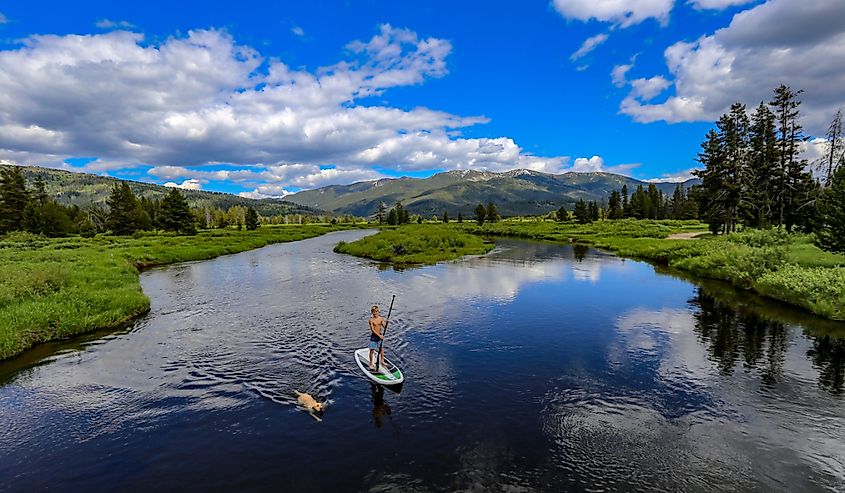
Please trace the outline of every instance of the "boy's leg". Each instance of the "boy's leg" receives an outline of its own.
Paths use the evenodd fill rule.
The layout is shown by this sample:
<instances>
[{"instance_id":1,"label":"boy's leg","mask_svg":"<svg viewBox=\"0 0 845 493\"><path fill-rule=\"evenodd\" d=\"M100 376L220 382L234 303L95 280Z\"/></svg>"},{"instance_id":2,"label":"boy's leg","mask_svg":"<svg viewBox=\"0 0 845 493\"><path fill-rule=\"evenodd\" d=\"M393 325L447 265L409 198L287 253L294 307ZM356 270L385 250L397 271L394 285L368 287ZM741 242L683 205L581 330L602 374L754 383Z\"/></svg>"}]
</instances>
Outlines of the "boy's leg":
<instances>
[{"instance_id":1,"label":"boy's leg","mask_svg":"<svg viewBox=\"0 0 845 493\"><path fill-rule=\"evenodd\" d=\"M373 352L374 352L371 348L369 351L369 367L370 369L374 369L373 362Z\"/></svg>"},{"instance_id":2,"label":"boy's leg","mask_svg":"<svg viewBox=\"0 0 845 493\"><path fill-rule=\"evenodd\" d=\"M379 352L380 354L380 362L381 360L380 366L385 366L384 357L384 352L383 347L381 347Z\"/></svg>"}]
</instances>

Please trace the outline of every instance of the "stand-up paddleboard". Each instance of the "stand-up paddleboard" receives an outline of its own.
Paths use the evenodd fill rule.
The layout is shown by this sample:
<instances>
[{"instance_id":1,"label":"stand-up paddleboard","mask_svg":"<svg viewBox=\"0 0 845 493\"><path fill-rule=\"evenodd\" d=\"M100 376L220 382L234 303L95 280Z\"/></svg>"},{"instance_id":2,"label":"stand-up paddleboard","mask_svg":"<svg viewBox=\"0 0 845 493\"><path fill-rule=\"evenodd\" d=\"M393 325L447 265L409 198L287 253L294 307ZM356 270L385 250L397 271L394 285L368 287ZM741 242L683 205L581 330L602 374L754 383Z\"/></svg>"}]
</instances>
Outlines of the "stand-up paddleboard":
<instances>
[{"instance_id":1,"label":"stand-up paddleboard","mask_svg":"<svg viewBox=\"0 0 845 493\"><path fill-rule=\"evenodd\" d=\"M385 357L384 364L377 370L370 370L369 365L369 348L363 348L355 351L354 356L357 364L361 370L368 378L377 383L383 385L397 385L404 382L404 376L399 368ZM378 357L378 351L374 351L373 357L374 363Z\"/></svg>"}]
</instances>

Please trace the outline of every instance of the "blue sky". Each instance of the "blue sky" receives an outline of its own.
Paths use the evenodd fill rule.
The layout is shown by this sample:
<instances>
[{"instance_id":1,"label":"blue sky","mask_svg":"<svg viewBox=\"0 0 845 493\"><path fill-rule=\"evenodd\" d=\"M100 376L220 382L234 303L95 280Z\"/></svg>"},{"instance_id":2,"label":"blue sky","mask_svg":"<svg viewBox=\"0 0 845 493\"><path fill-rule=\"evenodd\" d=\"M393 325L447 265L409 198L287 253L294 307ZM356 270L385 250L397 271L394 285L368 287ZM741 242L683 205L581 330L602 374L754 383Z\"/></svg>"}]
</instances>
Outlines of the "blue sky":
<instances>
[{"instance_id":1,"label":"blue sky","mask_svg":"<svg viewBox=\"0 0 845 493\"><path fill-rule=\"evenodd\" d=\"M736 99L755 105L782 82L804 89L807 131L818 135L844 98L834 82L845 77L845 52L822 48L843 37L841 0L810 0L796 13L795 2L727 0L558 0L522 2L329 2L242 2L213 5L206 2L14 2L0 5L0 66L6 73L7 111L0 110L0 160L59 167L145 181L260 196L279 196L299 189L387 176L427 176L442 169L507 169L526 167L549 172L607 170L642 178L683 177L694 167L698 145L714 118ZM806 63L802 50L827 61L826 76L803 67L763 62L786 49ZM795 30L771 29L778 21L798 24ZM601 42L580 50L588 37ZM804 28L812 25L817 34L807 35Z\"/></svg>"}]
</instances>

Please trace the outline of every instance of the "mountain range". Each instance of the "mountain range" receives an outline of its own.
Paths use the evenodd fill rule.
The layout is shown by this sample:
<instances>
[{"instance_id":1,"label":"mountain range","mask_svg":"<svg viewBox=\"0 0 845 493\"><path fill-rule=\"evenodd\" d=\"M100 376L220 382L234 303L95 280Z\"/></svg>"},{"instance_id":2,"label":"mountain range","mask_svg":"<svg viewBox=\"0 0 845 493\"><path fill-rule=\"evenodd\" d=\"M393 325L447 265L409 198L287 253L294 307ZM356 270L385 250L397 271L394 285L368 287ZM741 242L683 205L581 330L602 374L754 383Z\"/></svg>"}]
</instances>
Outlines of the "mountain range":
<instances>
[{"instance_id":1,"label":"mountain range","mask_svg":"<svg viewBox=\"0 0 845 493\"><path fill-rule=\"evenodd\" d=\"M301 205L338 213L369 217L378 210L379 204L384 203L389 207L400 200L409 213L440 216L444 211L455 217L459 212L468 216L479 203L494 202L501 215L540 215L564 206L570 210L578 200L595 201L607 200L612 190L619 190L626 184L631 194L640 185L647 187L649 183L613 173L598 172L550 174L526 169L518 169L500 173L471 170L458 170L442 172L423 179L405 177L359 182L348 185L333 185L288 195L285 199ZM678 183L663 182L654 184L665 194L672 194ZM691 179L681 184L686 188L699 183L699 179Z\"/></svg>"},{"instance_id":2,"label":"mountain range","mask_svg":"<svg viewBox=\"0 0 845 493\"><path fill-rule=\"evenodd\" d=\"M30 166L23 166L22 171L31 188L33 182L38 175L44 180L46 193L58 202L65 205L76 205L82 207L94 205L103 206L114 184L125 180L137 196L152 199L161 198L172 189L160 185L68 171ZM254 208L259 214L266 216L290 214L298 214L315 215L324 212L316 209L287 201L274 199L250 199L227 193L196 190L181 190L191 207L211 206L226 210L230 207L237 205Z\"/></svg>"}]
</instances>

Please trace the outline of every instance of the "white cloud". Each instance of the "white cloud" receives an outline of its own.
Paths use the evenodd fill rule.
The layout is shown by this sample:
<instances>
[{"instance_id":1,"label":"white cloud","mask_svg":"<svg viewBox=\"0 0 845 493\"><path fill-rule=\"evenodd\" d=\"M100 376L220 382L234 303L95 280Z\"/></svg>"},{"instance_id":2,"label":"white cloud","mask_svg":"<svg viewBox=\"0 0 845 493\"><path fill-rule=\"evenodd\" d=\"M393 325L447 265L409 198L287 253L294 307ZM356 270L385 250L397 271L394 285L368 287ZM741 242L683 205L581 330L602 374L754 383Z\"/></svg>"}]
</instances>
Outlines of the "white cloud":
<instances>
[{"instance_id":1,"label":"white cloud","mask_svg":"<svg viewBox=\"0 0 845 493\"><path fill-rule=\"evenodd\" d=\"M673 122L714 120L735 101L743 101L753 107L760 101L770 101L774 87L782 83L804 91L802 110L805 126L811 134L821 135L836 109L845 105L845 93L841 89L845 81L845 10L841 0L810 0L799 2L788 0L770 0L765 3L736 14L728 27L692 42L679 42L666 49L665 57L675 91L663 101L652 104L643 99L636 88L622 102L619 110L640 122L666 121Z\"/></svg>"},{"instance_id":2,"label":"white cloud","mask_svg":"<svg viewBox=\"0 0 845 493\"><path fill-rule=\"evenodd\" d=\"M585 56L595 49L599 45L605 42L608 38L607 34L602 33L586 39L583 43L579 49L570 56L570 60L575 61Z\"/></svg>"},{"instance_id":3,"label":"white cloud","mask_svg":"<svg viewBox=\"0 0 845 493\"><path fill-rule=\"evenodd\" d=\"M578 172L594 172L601 171L604 165L604 161L601 157L596 155L589 158L580 157L575 160L571 171Z\"/></svg>"},{"instance_id":4,"label":"white cloud","mask_svg":"<svg viewBox=\"0 0 845 493\"><path fill-rule=\"evenodd\" d=\"M552 4L557 11L567 19L577 19L585 22L594 19L598 21L607 22L623 28L637 24L651 18L663 24L667 22L675 0L553 0Z\"/></svg>"},{"instance_id":5,"label":"white cloud","mask_svg":"<svg viewBox=\"0 0 845 493\"><path fill-rule=\"evenodd\" d=\"M305 33L303 29L299 26L294 26L291 28L291 32L295 35L301 37L305 35Z\"/></svg>"},{"instance_id":6,"label":"white cloud","mask_svg":"<svg viewBox=\"0 0 845 493\"><path fill-rule=\"evenodd\" d=\"M641 78L630 81L632 88L630 96L638 99L642 101L649 101L661 93L672 84L662 76L656 76L651 78Z\"/></svg>"},{"instance_id":7,"label":"white cloud","mask_svg":"<svg viewBox=\"0 0 845 493\"><path fill-rule=\"evenodd\" d=\"M696 177L691 173L696 170L696 168L692 168L676 174L664 174L659 178L647 179L642 181L648 182L655 183L682 183Z\"/></svg>"},{"instance_id":8,"label":"white cloud","mask_svg":"<svg viewBox=\"0 0 845 493\"><path fill-rule=\"evenodd\" d=\"M612 79L613 83L616 87L624 87L627 83L626 76L627 72L633 68L633 63L629 64L621 65L614 66L611 72Z\"/></svg>"},{"instance_id":9,"label":"white cloud","mask_svg":"<svg viewBox=\"0 0 845 493\"><path fill-rule=\"evenodd\" d=\"M132 29L136 27L135 25L127 21L123 20L119 21L115 21L108 19L103 18L99 20L95 23L96 27L103 29L113 29L117 28L124 29Z\"/></svg>"},{"instance_id":10,"label":"white cloud","mask_svg":"<svg viewBox=\"0 0 845 493\"><path fill-rule=\"evenodd\" d=\"M1 11L0 14L0 25L8 23L8 19Z\"/></svg>"},{"instance_id":11,"label":"white cloud","mask_svg":"<svg viewBox=\"0 0 845 493\"><path fill-rule=\"evenodd\" d=\"M722 10L729 7L743 5L753 2L754 0L690 0L689 2L693 7L694 9L701 10Z\"/></svg>"},{"instance_id":12,"label":"white cloud","mask_svg":"<svg viewBox=\"0 0 845 493\"><path fill-rule=\"evenodd\" d=\"M361 98L380 95L393 87L415 85L447 73L446 59L452 48L447 40L420 37L412 31L383 25L372 39L347 44L350 59L314 70L292 69L277 59L266 60L254 49L238 44L223 30L199 30L158 43L146 43L142 34L118 30L98 35L39 35L26 38L19 49L0 50L0 130L0 159L62 167L65 159L80 156L98 156L83 169L105 171L153 164L151 174L165 180L276 180L271 185L307 187L343 180L378 178L374 167L414 170L480 168L500 171L519 167L558 172L565 163L565 157L538 157L527 153L508 137L462 139L459 129L489 121L483 116L465 117L421 107L406 109L359 104ZM198 166L224 163L243 171L197 171Z\"/></svg>"},{"instance_id":13,"label":"white cloud","mask_svg":"<svg viewBox=\"0 0 845 493\"><path fill-rule=\"evenodd\" d=\"M189 179L184 181L180 184L173 182L168 182L164 183L165 187L177 188L189 190L202 190L202 185L199 180L193 179Z\"/></svg>"}]
</instances>

